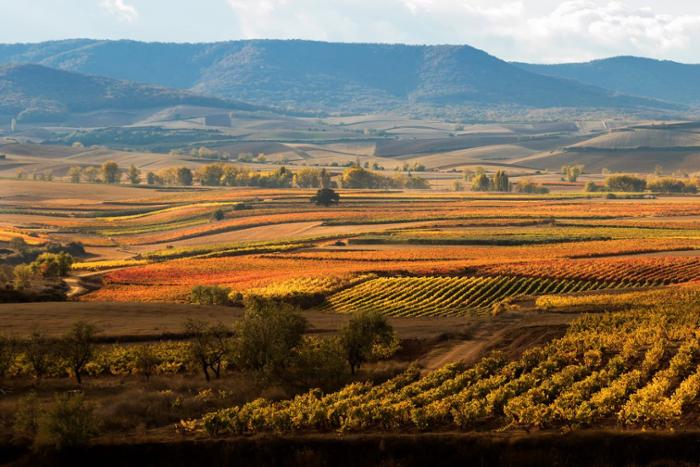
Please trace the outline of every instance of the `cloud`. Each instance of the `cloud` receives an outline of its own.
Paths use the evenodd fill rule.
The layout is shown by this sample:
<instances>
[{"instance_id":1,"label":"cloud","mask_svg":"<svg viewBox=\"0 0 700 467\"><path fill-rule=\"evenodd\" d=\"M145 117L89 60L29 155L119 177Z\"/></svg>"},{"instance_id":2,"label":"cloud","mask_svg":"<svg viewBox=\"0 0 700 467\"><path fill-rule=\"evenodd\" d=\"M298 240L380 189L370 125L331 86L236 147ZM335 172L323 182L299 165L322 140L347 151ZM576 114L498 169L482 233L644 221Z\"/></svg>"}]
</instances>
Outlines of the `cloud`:
<instances>
[{"instance_id":1,"label":"cloud","mask_svg":"<svg viewBox=\"0 0 700 467\"><path fill-rule=\"evenodd\" d=\"M641 0L580 0L527 2L516 0L333 0L226 0L237 19L239 33L244 38L292 38L360 42L451 43L469 43L504 58L545 62L584 60L603 56L627 54L667 57L691 56L700 44L700 15L684 14L665 14L658 11L665 6L657 3L653 8L640 6Z\"/></svg>"},{"instance_id":2,"label":"cloud","mask_svg":"<svg viewBox=\"0 0 700 467\"><path fill-rule=\"evenodd\" d=\"M111 14L123 21L132 22L139 18L139 14L136 8L132 5L127 4L124 0L104 0L102 3L102 7L104 8Z\"/></svg>"},{"instance_id":3,"label":"cloud","mask_svg":"<svg viewBox=\"0 0 700 467\"><path fill-rule=\"evenodd\" d=\"M548 53L550 61L564 58L573 51L578 51L578 55L594 55L602 53L622 54L662 55L689 48L692 42L700 40L700 15L682 15L676 16L657 13L650 7L633 8L622 2L617 1L601 4L588 0L571 0L563 3L547 15L528 19L521 33L512 31L518 38L531 44L550 44Z\"/></svg>"}]
</instances>

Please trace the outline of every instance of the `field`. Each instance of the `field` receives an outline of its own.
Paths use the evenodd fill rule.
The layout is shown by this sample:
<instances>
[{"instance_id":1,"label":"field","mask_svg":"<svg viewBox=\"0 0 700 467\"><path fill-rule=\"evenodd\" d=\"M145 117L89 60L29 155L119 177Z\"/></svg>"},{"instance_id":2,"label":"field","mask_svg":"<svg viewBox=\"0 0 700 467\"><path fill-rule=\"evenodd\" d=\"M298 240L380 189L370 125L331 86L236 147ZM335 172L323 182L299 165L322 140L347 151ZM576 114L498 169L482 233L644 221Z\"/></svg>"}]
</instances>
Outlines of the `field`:
<instances>
[{"instance_id":1,"label":"field","mask_svg":"<svg viewBox=\"0 0 700 467\"><path fill-rule=\"evenodd\" d=\"M67 279L68 301L57 303L0 304L3 333L27 340L39 328L49 341L62 338L79 319L98 326L97 346L80 388L106 423L98 441L150 439L167 443L224 438L240 440L242 436L276 436L286 440L362 436L453 434L515 440L568 433L615 436L638 430L654 432L696 430L700 387L697 305L700 301L700 199L696 195L608 197L603 193L583 193L571 185L540 195L417 190L340 190L341 204L325 207L309 202L314 190L265 188L193 187L163 188L4 179L0 187L0 241L8 252L21 237L29 250L80 241L85 252L78 252ZM233 353L220 365L221 376L205 380L189 352L196 336L187 326L189 317L227 326L223 339L234 339L253 302L269 303L283 311L292 306L307 322L300 350L325 353L359 312L382 314L395 332L394 340L356 372L334 367L332 358L316 362L310 375L291 362L284 378L270 382L236 366ZM41 379L33 378L29 355L23 351L9 364L4 384L13 392L0 402L1 432L11 432L14 407L35 387L41 404L50 405L54 393L72 389L63 360L57 356ZM192 288L213 285L225 289L226 305L197 305ZM144 349L149 349L154 372L145 379L140 364Z\"/></svg>"}]
</instances>

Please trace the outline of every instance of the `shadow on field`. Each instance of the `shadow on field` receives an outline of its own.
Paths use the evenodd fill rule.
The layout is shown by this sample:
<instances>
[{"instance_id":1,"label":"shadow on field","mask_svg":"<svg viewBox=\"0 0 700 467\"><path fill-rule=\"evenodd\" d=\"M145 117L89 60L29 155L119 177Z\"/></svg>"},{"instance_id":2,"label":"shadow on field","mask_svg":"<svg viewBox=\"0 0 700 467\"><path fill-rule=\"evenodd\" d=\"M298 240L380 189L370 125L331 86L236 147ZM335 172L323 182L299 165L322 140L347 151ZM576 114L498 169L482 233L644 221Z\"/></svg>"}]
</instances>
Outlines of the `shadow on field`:
<instances>
[{"instance_id":1,"label":"shadow on field","mask_svg":"<svg viewBox=\"0 0 700 467\"><path fill-rule=\"evenodd\" d=\"M39 455L17 448L0 449L0 463L16 466L100 465L101 467L135 465L172 467L191 465L215 465L315 467L320 466L344 467L371 466L423 466L458 465L481 466L542 466L551 465L574 466L643 465L697 465L700 458L700 433L582 432L571 434L498 435L476 434L369 435L276 437L265 436L218 440L194 441L176 441L168 443L150 443L100 444L77 450Z\"/></svg>"}]
</instances>

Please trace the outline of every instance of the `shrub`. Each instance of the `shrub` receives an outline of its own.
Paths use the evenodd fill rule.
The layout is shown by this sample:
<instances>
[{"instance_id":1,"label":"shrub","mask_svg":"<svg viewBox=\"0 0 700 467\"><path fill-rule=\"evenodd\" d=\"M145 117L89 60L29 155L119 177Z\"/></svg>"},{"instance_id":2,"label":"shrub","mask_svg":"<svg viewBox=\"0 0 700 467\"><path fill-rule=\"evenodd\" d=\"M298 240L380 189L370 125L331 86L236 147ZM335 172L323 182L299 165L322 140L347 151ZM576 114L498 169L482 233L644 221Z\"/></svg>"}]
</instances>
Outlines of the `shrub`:
<instances>
[{"instance_id":1,"label":"shrub","mask_svg":"<svg viewBox=\"0 0 700 467\"><path fill-rule=\"evenodd\" d=\"M215 285L209 286L204 286L200 285L192 288L190 296L190 302L194 304L205 305L230 305L229 296L231 289Z\"/></svg>"},{"instance_id":2,"label":"shrub","mask_svg":"<svg viewBox=\"0 0 700 467\"><path fill-rule=\"evenodd\" d=\"M37 397L35 392L31 392L19 400L15 408L13 430L16 436L31 439L35 437L38 430L38 425L40 413L40 409Z\"/></svg>"},{"instance_id":3,"label":"shrub","mask_svg":"<svg viewBox=\"0 0 700 467\"><path fill-rule=\"evenodd\" d=\"M93 405L86 403L83 394L69 394L56 395L54 401L43 416L39 418L35 443L39 447L52 447L59 449L84 445L92 438L98 434L98 423L93 413L94 409Z\"/></svg>"}]
</instances>

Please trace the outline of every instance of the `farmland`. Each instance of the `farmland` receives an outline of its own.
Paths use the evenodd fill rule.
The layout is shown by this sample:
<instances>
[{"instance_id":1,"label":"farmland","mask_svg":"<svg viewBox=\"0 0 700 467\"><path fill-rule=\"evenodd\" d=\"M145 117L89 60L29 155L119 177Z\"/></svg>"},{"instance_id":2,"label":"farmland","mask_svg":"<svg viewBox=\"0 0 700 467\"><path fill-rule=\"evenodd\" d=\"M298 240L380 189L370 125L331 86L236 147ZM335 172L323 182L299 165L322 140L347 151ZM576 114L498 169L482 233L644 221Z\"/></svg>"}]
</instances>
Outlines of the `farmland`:
<instances>
[{"instance_id":1,"label":"farmland","mask_svg":"<svg viewBox=\"0 0 700 467\"><path fill-rule=\"evenodd\" d=\"M34 258L51 248L73 248L75 257L65 281L68 299L60 303L1 304L0 315L8 334L33 342L38 328L48 343L67 334L77 320L97 325L96 347L79 385L106 421L105 436L150 437L164 441L175 435L198 440L246 435L315 436L402 432L413 434L457 432L519 436L526 433L661 431L693 429L700 392L697 302L700 271L700 200L696 195L618 196L579 192L566 186L547 194L491 193L393 189L380 190L340 189L341 203L322 207L309 201L315 190L242 187L157 187L9 180L0 185L0 240L10 252L21 239L26 257ZM228 353L204 375L191 353L198 334L190 318L221 324L219 338L234 346L253 306L270 306L279 312L302 315L306 323L300 340L276 377L248 370L238 354ZM394 330L394 337L358 368L338 365L336 344L354 318L379 313ZM37 385L39 399L48 405L55 389L71 388L64 356L50 354L39 382L27 342L6 369L6 382L18 395ZM6 421L19 398L14 395L0 402L0 418ZM218 301L204 304L196 293L218 293Z\"/></svg>"}]
</instances>

